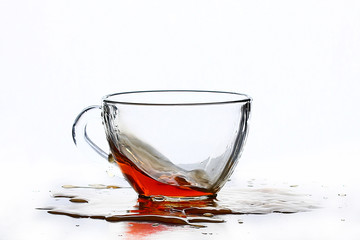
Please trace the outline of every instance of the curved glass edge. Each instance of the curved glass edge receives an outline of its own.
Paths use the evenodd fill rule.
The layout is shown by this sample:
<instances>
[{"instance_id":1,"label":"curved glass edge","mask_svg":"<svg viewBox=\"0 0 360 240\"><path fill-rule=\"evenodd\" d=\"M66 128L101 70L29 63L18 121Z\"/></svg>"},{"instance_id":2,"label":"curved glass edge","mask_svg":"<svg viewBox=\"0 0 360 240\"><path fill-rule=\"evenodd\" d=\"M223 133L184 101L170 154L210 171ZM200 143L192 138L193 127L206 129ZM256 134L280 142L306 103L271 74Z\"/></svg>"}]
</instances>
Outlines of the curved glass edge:
<instances>
[{"instance_id":1,"label":"curved glass edge","mask_svg":"<svg viewBox=\"0 0 360 240\"><path fill-rule=\"evenodd\" d=\"M106 103L119 104L137 105L162 106L181 106L202 105L211 105L222 104L235 103L252 102L252 98L246 94L234 92L220 91L197 90L145 90L143 91L136 91L122 92L105 95L102 99L102 101ZM229 94L238 95L243 97L243 99L234 100L222 101L216 101L204 102L196 103L198 102L190 103L147 103L123 101L117 101L108 99L114 96L126 94L141 93L155 93L157 92L182 92L186 93L187 92L210 93L214 93Z\"/></svg>"}]
</instances>

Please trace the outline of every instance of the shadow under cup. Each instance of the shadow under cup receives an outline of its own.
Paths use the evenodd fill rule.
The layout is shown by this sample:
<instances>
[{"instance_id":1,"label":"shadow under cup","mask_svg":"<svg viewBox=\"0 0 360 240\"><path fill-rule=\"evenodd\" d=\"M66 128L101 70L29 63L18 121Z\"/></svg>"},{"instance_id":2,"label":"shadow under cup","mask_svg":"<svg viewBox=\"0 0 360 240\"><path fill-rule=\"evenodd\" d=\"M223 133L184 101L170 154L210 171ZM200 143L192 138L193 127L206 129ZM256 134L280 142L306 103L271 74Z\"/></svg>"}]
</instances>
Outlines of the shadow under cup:
<instances>
[{"instance_id":1,"label":"shadow under cup","mask_svg":"<svg viewBox=\"0 0 360 240\"><path fill-rule=\"evenodd\" d=\"M86 115L97 111L97 117L101 114L111 152L110 156L119 166L124 176L138 194L142 197L160 197L182 199L197 199L213 197L226 182L232 173L240 156L247 134L247 125L250 112L251 98L243 94L225 92L205 91L143 91L112 94L104 97L101 106L92 106L84 110L76 119L73 128L74 143L85 142L105 158L109 155L102 150L86 135Z\"/></svg>"}]
</instances>

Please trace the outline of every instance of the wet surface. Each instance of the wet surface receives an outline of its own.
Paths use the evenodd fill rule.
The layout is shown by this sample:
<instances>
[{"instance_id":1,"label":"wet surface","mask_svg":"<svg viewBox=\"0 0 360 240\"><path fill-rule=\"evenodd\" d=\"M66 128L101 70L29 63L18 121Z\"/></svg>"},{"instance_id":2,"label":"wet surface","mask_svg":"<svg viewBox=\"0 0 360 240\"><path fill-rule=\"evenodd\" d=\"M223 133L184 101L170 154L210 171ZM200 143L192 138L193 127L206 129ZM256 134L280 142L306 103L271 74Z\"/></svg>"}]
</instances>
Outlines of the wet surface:
<instances>
[{"instance_id":1,"label":"wet surface","mask_svg":"<svg viewBox=\"0 0 360 240\"><path fill-rule=\"evenodd\" d=\"M319 207L318 203L308 194L303 194L295 193L290 189L262 188L226 188L214 199L184 201L170 201L161 197L147 198L138 198L132 188L109 185L96 184L84 186L65 185L57 192L51 193L51 202L49 206L43 206L36 209L42 210L54 215L62 215L75 218L85 218L105 220L109 222L145 222L180 225L189 225L195 227L205 227L204 223L224 223L224 215L262 214L281 213L294 213L310 211Z\"/></svg>"},{"instance_id":2,"label":"wet surface","mask_svg":"<svg viewBox=\"0 0 360 240\"><path fill-rule=\"evenodd\" d=\"M153 239L157 240L198 239L240 239L244 240L263 239L344 239L357 240L360 235L360 216L358 188L356 184L352 185L309 181L309 182L260 179L232 180L220 191L216 199L196 203L163 201L159 198L155 198L151 201L140 199L132 188L128 187L126 182L113 179L102 184L90 184L86 181L62 181L45 185L35 185L29 184L18 192L12 183L10 190L1 199L3 200L0 225L0 239L52 239L56 240L65 239L104 239L108 240L123 239Z\"/></svg>"}]
</instances>

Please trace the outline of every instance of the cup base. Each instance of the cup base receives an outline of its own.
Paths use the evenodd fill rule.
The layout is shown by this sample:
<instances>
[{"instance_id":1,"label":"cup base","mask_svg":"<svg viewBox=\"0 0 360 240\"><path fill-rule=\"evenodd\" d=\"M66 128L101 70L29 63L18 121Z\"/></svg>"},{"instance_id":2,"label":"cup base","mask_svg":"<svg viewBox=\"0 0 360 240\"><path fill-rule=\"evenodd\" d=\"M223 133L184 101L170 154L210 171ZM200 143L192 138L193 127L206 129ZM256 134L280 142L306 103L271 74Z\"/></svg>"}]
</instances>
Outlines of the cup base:
<instances>
[{"instance_id":1,"label":"cup base","mask_svg":"<svg viewBox=\"0 0 360 240\"><path fill-rule=\"evenodd\" d=\"M213 199L216 199L217 194L212 194L214 195L193 196L192 197L178 196L172 196L154 195L148 196L142 195L137 196L141 199L145 199L150 200L154 202L180 202L197 201L201 201Z\"/></svg>"}]
</instances>

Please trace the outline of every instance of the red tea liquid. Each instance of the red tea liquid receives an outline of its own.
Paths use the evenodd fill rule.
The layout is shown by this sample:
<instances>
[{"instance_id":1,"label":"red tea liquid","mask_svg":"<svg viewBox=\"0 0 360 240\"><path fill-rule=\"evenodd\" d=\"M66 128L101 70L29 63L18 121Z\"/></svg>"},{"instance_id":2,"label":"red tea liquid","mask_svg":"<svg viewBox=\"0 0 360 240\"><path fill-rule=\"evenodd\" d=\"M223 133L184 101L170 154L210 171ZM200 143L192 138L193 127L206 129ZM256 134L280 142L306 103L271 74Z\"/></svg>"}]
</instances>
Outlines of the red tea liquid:
<instances>
[{"instance_id":1,"label":"red tea liquid","mask_svg":"<svg viewBox=\"0 0 360 240\"><path fill-rule=\"evenodd\" d=\"M127 157L122 154L113 146L111 146L113 156L120 168L124 176L131 185L139 195L144 197L155 196L180 197L188 197L211 196L215 196L215 194L207 189L193 186L189 186L189 183L184 179L178 179L177 181L180 185L172 185L161 182L151 177L132 163Z\"/></svg>"}]
</instances>

